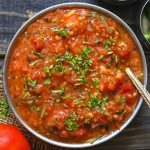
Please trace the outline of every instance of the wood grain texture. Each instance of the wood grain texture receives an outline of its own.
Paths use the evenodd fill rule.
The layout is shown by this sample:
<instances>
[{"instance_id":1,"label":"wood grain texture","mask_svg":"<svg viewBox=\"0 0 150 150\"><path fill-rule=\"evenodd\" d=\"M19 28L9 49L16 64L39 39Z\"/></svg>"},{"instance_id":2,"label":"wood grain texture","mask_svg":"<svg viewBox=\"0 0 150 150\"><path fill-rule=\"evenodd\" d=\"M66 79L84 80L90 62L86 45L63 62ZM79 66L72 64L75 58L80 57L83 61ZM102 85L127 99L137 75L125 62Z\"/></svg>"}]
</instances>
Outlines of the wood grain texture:
<instances>
[{"instance_id":1,"label":"wood grain texture","mask_svg":"<svg viewBox=\"0 0 150 150\"><path fill-rule=\"evenodd\" d=\"M28 16L26 12L28 10L32 10L33 12L37 12L47 7L64 2L72 2L75 0L0 0L0 51L6 52L9 44L12 38L21 25L28 19ZM91 148L87 148L87 150L97 150L102 149L100 150L106 149L107 150L111 149L116 150L143 150L150 149L150 110L147 105L143 102L142 106L139 112L135 118L126 129L117 136L109 141L105 143L95 147ZM138 3L133 4L129 6L119 7L108 5L104 3L100 0L77 0L75 1L81 2L85 2L99 5L100 6L104 7L112 11L118 15L126 21L132 28L135 32L136 34L135 27L135 17L137 14L138 9L142 4L142 3L147 0L138 0ZM145 52L148 65L148 83L147 88L150 92L150 49L145 49L147 48L143 47ZM40 142L36 149L34 147L36 146L33 146L33 150L61 150L65 148L61 148L54 146L49 145L45 143L45 145L41 147L41 146ZM0 59L0 66L4 65L3 64L3 59Z\"/></svg>"}]
</instances>

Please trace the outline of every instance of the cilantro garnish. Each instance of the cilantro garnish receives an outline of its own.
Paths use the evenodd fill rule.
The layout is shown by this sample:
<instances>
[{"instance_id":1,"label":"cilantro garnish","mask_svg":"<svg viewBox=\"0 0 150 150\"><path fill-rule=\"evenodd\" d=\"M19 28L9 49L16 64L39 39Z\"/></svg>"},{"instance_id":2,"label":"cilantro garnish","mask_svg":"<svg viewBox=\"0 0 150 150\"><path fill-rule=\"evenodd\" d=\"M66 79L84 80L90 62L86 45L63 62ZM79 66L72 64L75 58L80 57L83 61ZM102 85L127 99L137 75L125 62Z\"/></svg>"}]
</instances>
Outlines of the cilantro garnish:
<instances>
[{"instance_id":1,"label":"cilantro garnish","mask_svg":"<svg viewBox=\"0 0 150 150\"><path fill-rule=\"evenodd\" d=\"M63 29L59 29L55 27L51 28L52 30L52 31L56 32L61 35L61 36L66 37L68 36L68 32L65 28Z\"/></svg>"},{"instance_id":2,"label":"cilantro garnish","mask_svg":"<svg viewBox=\"0 0 150 150\"><path fill-rule=\"evenodd\" d=\"M33 54L41 58L44 58L44 55L40 53L35 51L36 50L32 50L32 54Z\"/></svg>"}]
</instances>

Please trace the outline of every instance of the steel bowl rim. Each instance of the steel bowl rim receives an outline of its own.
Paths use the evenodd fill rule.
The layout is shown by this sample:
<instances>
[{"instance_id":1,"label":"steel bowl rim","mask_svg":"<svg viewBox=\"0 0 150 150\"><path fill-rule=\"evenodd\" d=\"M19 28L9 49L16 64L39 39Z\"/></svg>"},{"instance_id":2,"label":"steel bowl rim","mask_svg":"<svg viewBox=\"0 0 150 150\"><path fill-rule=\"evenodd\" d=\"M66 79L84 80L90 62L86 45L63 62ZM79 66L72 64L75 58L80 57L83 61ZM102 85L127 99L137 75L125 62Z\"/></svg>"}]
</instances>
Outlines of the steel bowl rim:
<instances>
[{"instance_id":1,"label":"steel bowl rim","mask_svg":"<svg viewBox=\"0 0 150 150\"><path fill-rule=\"evenodd\" d=\"M150 42L144 37L144 33L142 27L142 17L144 10L146 6L150 1L150 0L146 0L148 1L142 3L142 4L139 8L140 11L137 13L136 20L137 25L136 28L138 36L141 42L148 48L149 48L150 44Z\"/></svg>"},{"instance_id":2,"label":"steel bowl rim","mask_svg":"<svg viewBox=\"0 0 150 150\"><path fill-rule=\"evenodd\" d=\"M3 71L3 82L5 94L7 98L8 102L9 105L13 112L17 118L25 128L29 131L34 135L40 139L48 143L63 147L72 148L82 148L91 147L107 141L115 136L119 133L125 128L127 127L127 126L133 119L139 110L140 107L142 103L142 98L140 98L138 103L133 112L129 117L122 125L119 130L115 130L115 131L109 134L109 135L99 139L93 144L86 143L82 144L72 144L59 142L48 138L38 133L34 130L28 125L27 124L17 112L15 109L15 107L13 104L9 95L9 93L7 85L7 76L6 78L7 72L7 67L8 61L12 51L12 48L17 39L24 30L33 22L38 18L43 15L50 11L52 11L61 8L72 7L76 7L87 8L92 9L105 14L111 17L121 25L130 35L133 39L137 46L141 56L143 68L144 76L144 84L146 87L147 83L147 66L145 56L143 50L139 41L134 33L126 23L116 15L113 13L101 7L87 3L73 2L69 2L71 3L64 3L52 6L45 9L39 12L27 21L17 32L13 38L7 50L4 62Z\"/></svg>"},{"instance_id":3,"label":"steel bowl rim","mask_svg":"<svg viewBox=\"0 0 150 150\"><path fill-rule=\"evenodd\" d=\"M150 0L147 0L145 4L144 2L144 6L143 4L141 11L140 16L139 22L140 20L139 25L140 23L140 29L144 40L150 45L150 41L147 40L144 36L144 34L142 26L142 16L144 12L144 10L148 4L149 2L150 4Z\"/></svg>"}]
</instances>

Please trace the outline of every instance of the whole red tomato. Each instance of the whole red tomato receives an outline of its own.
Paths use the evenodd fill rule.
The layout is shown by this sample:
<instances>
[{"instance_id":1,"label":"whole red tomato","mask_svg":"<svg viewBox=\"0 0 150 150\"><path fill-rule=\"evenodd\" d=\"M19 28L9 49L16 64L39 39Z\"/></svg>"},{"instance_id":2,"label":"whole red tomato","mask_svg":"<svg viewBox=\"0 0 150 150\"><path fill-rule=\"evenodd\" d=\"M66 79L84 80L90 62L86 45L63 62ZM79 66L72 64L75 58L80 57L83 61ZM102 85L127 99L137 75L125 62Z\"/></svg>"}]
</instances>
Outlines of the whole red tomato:
<instances>
[{"instance_id":1,"label":"whole red tomato","mask_svg":"<svg viewBox=\"0 0 150 150\"><path fill-rule=\"evenodd\" d=\"M13 126L4 124L0 124L0 150L31 150L30 144L29 143L22 133L21 132L20 130Z\"/></svg>"}]
</instances>

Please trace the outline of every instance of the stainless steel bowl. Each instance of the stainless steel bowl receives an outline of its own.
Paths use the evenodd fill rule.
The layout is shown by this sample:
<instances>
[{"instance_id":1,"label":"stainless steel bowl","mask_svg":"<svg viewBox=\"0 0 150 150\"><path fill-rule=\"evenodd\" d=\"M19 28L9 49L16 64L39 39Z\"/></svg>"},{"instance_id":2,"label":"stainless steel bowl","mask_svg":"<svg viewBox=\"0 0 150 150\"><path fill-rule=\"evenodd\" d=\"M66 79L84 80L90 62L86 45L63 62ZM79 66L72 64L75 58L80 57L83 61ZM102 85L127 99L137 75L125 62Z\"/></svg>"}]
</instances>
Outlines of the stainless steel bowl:
<instances>
[{"instance_id":1,"label":"stainless steel bowl","mask_svg":"<svg viewBox=\"0 0 150 150\"><path fill-rule=\"evenodd\" d=\"M143 2L140 8L140 10L137 15L136 24L137 24L136 26L138 37L142 43L143 45L144 43L145 47L147 47L148 50L150 50L150 41L147 40L144 35L145 32L150 32L150 22L148 18L146 16L146 8L148 5L150 9L150 0L145 1L147 2Z\"/></svg>"},{"instance_id":2,"label":"stainless steel bowl","mask_svg":"<svg viewBox=\"0 0 150 150\"><path fill-rule=\"evenodd\" d=\"M13 103L11 100L8 89L7 80L7 69L9 58L11 57L12 51L13 46L17 39L24 30L33 22L38 18L43 15L50 11L55 10L60 8L69 7L79 7L92 9L105 14L108 15L113 18L121 24L131 36L136 44L139 50L141 57L143 66L144 76L144 85L148 84L147 83L147 66L145 56L142 48L139 41L138 40L134 33L129 27L126 23L117 16L111 12L103 8L93 5L85 3L64 3L62 4L56 5L48 8L38 13L26 22L18 31L15 35L10 44L8 48L4 63L3 74L3 81L5 93L8 100L9 105L14 113L15 115L25 128L28 130L37 137L44 141L58 146L72 148L82 148L94 146L104 142L107 141L115 136L119 133L130 123L137 113L142 103L142 99L139 100L133 112L127 120L122 125L120 129L113 132L106 136L102 138L100 138L95 142L92 144L85 143L81 144L71 144L59 142L52 139L50 139L38 133L29 126L27 124L21 117L17 112Z\"/></svg>"}]
</instances>

